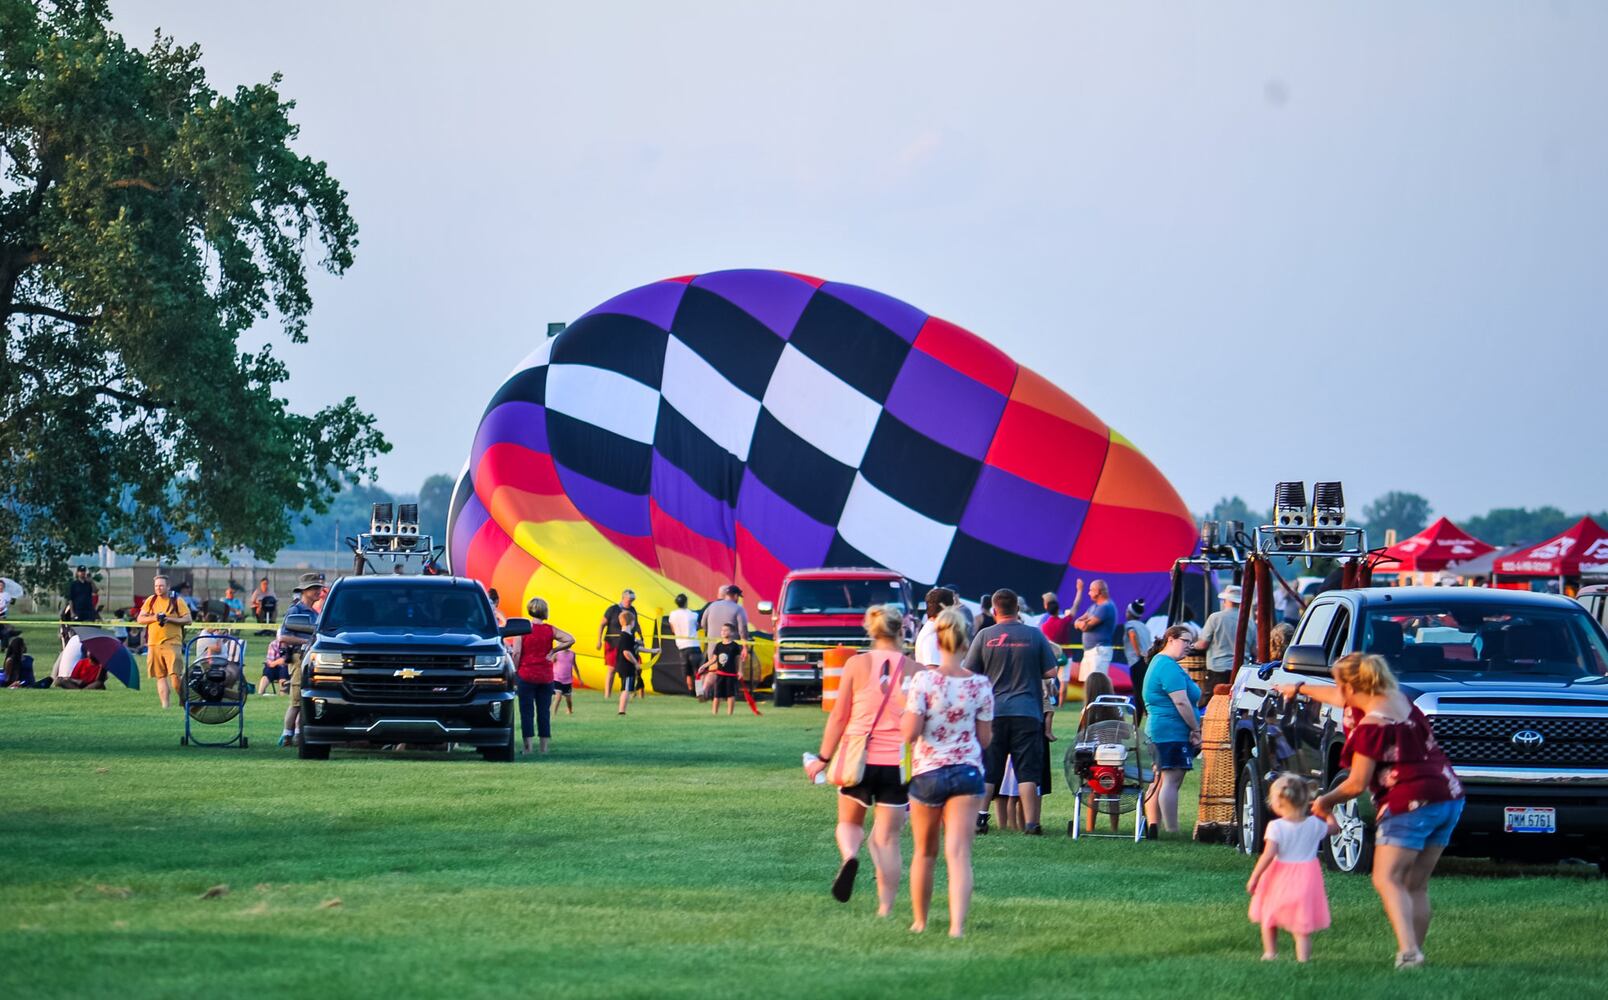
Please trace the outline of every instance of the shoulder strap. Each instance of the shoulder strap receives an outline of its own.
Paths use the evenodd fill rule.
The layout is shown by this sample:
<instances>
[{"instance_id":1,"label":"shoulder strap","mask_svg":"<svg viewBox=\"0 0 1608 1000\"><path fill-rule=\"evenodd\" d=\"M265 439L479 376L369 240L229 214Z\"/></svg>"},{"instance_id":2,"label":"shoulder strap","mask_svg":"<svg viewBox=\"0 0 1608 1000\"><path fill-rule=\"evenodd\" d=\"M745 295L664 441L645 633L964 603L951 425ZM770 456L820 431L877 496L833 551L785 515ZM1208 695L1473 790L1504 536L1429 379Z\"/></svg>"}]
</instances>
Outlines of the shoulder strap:
<instances>
[{"instance_id":1,"label":"shoulder strap","mask_svg":"<svg viewBox=\"0 0 1608 1000\"><path fill-rule=\"evenodd\" d=\"M882 673L887 682L886 689L881 703L868 731L868 735L874 732L891 698L892 692L896 686L892 681L888 660L883 660Z\"/></svg>"}]
</instances>

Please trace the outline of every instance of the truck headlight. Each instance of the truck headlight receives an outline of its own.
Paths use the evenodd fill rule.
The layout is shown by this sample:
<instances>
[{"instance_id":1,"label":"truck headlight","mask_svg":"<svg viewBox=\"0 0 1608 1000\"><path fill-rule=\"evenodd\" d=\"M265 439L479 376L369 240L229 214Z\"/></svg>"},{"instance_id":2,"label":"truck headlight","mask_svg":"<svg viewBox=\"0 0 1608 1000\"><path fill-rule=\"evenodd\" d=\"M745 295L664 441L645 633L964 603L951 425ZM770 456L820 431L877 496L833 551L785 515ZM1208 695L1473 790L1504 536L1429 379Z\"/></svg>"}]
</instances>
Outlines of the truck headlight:
<instances>
[{"instance_id":1,"label":"truck headlight","mask_svg":"<svg viewBox=\"0 0 1608 1000\"><path fill-rule=\"evenodd\" d=\"M503 658L502 654L479 654L474 657L473 664L474 668L479 669L500 669L503 663Z\"/></svg>"},{"instance_id":2,"label":"truck headlight","mask_svg":"<svg viewBox=\"0 0 1608 1000\"><path fill-rule=\"evenodd\" d=\"M309 658L310 665L317 671L339 673L343 667L343 658L342 654L327 652L313 652Z\"/></svg>"}]
</instances>

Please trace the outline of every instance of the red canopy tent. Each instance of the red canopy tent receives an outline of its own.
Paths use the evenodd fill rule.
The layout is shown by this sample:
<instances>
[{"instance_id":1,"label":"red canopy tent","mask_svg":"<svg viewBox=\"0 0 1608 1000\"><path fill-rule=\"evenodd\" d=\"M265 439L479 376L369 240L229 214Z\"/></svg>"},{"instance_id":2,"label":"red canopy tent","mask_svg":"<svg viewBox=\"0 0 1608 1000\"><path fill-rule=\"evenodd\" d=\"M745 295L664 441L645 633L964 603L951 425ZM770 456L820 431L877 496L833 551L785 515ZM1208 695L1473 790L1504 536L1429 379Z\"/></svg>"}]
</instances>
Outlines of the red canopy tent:
<instances>
[{"instance_id":1,"label":"red canopy tent","mask_svg":"<svg viewBox=\"0 0 1608 1000\"><path fill-rule=\"evenodd\" d=\"M1608 531L1589 517L1584 518L1561 534L1540 544L1519 550L1493 563L1493 571L1495 575L1539 577L1568 577L1586 574L1608 574Z\"/></svg>"},{"instance_id":2,"label":"red canopy tent","mask_svg":"<svg viewBox=\"0 0 1608 1000\"><path fill-rule=\"evenodd\" d=\"M1495 547L1472 537L1447 518L1442 517L1422 531L1388 548L1380 561L1379 568L1380 572L1435 572L1446 569L1449 565L1473 559L1495 550Z\"/></svg>"}]
</instances>

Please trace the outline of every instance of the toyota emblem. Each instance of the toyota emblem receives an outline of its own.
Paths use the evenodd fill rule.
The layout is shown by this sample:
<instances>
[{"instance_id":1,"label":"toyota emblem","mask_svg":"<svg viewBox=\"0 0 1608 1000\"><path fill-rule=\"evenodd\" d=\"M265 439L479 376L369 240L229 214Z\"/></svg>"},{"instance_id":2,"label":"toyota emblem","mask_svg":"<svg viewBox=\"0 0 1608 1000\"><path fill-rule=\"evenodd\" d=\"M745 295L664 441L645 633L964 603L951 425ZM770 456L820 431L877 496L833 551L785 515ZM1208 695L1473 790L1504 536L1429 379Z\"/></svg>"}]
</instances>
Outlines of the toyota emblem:
<instances>
[{"instance_id":1,"label":"toyota emblem","mask_svg":"<svg viewBox=\"0 0 1608 1000\"><path fill-rule=\"evenodd\" d=\"M1541 746L1544 742L1544 736L1538 731L1528 729L1515 732L1511 737L1511 741L1514 745L1527 748L1533 748Z\"/></svg>"}]
</instances>

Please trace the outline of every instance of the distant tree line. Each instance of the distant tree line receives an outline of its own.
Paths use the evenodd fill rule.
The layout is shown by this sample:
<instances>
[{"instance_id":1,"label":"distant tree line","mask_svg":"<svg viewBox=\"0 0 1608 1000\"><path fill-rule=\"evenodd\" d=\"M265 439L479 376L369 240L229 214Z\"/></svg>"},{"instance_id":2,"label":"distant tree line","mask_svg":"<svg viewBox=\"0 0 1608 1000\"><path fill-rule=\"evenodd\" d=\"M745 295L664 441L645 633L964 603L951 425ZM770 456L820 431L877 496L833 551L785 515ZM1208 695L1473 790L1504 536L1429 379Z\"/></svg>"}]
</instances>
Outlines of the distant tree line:
<instances>
[{"instance_id":1,"label":"distant tree line","mask_svg":"<svg viewBox=\"0 0 1608 1000\"><path fill-rule=\"evenodd\" d=\"M1460 527L1478 539L1500 546L1509 546L1544 540L1563 531L1579 520L1582 514L1565 512L1555 506L1543 506L1533 510L1526 508L1499 508L1458 521ZM1429 501L1421 495L1405 491L1389 491L1351 514L1351 520L1367 528L1371 545L1382 545L1387 530L1394 529L1399 540L1425 529L1434 519L1434 511ZM1271 522L1271 509L1254 509L1238 495L1221 499L1200 518L1222 521L1239 520L1250 526ZM1608 511L1591 514L1600 523L1608 524Z\"/></svg>"},{"instance_id":2,"label":"distant tree line","mask_svg":"<svg viewBox=\"0 0 1608 1000\"><path fill-rule=\"evenodd\" d=\"M292 549L337 552L337 545L344 547L344 539L369 529L373 503L388 502L395 504L418 502L422 534L432 535L436 544L445 544L447 519L454 482L449 475L437 474L427 478L416 493L391 492L375 484L349 485L336 496L326 512L304 511L297 521Z\"/></svg>"}]
</instances>

